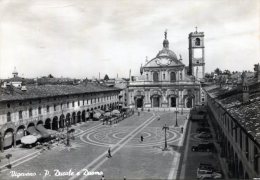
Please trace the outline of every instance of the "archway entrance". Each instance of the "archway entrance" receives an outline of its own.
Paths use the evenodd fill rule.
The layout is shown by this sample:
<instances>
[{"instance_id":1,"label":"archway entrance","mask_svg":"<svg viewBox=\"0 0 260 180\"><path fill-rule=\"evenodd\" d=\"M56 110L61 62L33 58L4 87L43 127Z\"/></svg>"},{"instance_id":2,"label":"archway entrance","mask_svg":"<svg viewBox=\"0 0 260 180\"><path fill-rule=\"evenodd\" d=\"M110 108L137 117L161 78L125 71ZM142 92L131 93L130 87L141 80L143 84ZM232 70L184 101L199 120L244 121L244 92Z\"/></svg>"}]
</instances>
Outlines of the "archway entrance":
<instances>
[{"instance_id":1,"label":"archway entrance","mask_svg":"<svg viewBox=\"0 0 260 180\"><path fill-rule=\"evenodd\" d=\"M152 98L153 102L153 107L159 107L160 105L160 100L159 96L155 96Z\"/></svg>"},{"instance_id":2,"label":"archway entrance","mask_svg":"<svg viewBox=\"0 0 260 180\"><path fill-rule=\"evenodd\" d=\"M58 130L59 126L58 128L58 122L59 124L58 119L58 118L56 115L53 119L52 126L52 130Z\"/></svg>"},{"instance_id":3,"label":"archway entrance","mask_svg":"<svg viewBox=\"0 0 260 180\"><path fill-rule=\"evenodd\" d=\"M44 127L47 129L51 129L51 119L47 118L49 119L46 119Z\"/></svg>"},{"instance_id":4,"label":"archway entrance","mask_svg":"<svg viewBox=\"0 0 260 180\"><path fill-rule=\"evenodd\" d=\"M138 98L136 101L136 107L138 108L142 108L143 106L143 99L142 98Z\"/></svg>"},{"instance_id":5,"label":"archway entrance","mask_svg":"<svg viewBox=\"0 0 260 180\"><path fill-rule=\"evenodd\" d=\"M13 144L14 142L13 133L13 129L9 128L11 129L7 129L4 135L4 149L10 148Z\"/></svg>"},{"instance_id":6,"label":"archway entrance","mask_svg":"<svg viewBox=\"0 0 260 180\"><path fill-rule=\"evenodd\" d=\"M170 100L170 107L176 107L176 97L171 97Z\"/></svg>"},{"instance_id":7,"label":"archway entrance","mask_svg":"<svg viewBox=\"0 0 260 180\"><path fill-rule=\"evenodd\" d=\"M192 108L193 106L193 98L192 97L188 97L186 100L186 107L188 108Z\"/></svg>"}]
</instances>

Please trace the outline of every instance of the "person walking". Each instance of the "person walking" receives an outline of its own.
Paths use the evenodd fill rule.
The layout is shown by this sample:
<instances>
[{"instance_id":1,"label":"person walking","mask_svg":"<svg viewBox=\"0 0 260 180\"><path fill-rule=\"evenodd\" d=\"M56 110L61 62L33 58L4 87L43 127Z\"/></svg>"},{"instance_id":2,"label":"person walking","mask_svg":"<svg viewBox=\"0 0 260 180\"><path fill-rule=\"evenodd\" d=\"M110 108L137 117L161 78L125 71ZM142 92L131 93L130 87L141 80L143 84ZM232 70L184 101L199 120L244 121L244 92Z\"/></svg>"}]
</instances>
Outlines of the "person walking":
<instances>
[{"instance_id":1,"label":"person walking","mask_svg":"<svg viewBox=\"0 0 260 180\"><path fill-rule=\"evenodd\" d=\"M108 158L112 157L111 153L111 149L109 147L108 152Z\"/></svg>"},{"instance_id":2,"label":"person walking","mask_svg":"<svg viewBox=\"0 0 260 180\"><path fill-rule=\"evenodd\" d=\"M101 180L105 180L105 178L103 174Z\"/></svg>"},{"instance_id":3,"label":"person walking","mask_svg":"<svg viewBox=\"0 0 260 180\"><path fill-rule=\"evenodd\" d=\"M141 136L140 139L141 137L141 141L142 143L144 139L142 134Z\"/></svg>"}]
</instances>

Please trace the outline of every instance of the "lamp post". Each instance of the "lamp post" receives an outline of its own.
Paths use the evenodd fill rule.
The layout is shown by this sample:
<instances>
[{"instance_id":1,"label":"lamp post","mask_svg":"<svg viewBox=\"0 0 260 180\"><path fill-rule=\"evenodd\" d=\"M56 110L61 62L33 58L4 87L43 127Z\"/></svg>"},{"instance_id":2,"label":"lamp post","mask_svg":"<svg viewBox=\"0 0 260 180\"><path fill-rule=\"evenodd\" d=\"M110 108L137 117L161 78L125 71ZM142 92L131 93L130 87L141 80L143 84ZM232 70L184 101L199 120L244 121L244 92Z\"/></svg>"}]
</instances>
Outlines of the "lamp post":
<instances>
[{"instance_id":1,"label":"lamp post","mask_svg":"<svg viewBox=\"0 0 260 180\"><path fill-rule=\"evenodd\" d=\"M69 131L69 118L66 119L67 133L67 144L65 145L70 146L70 142Z\"/></svg>"},{"instance_id":2,"label":"lamp post","mask_svg":"<svg viewBox=\"0 0 260 180\"><path fill-rule=\"evenodd\" d=\"M179 112L177 109L177 107L175 112L176 114L176 120L175 127L178 127L178 122L177 115Z\"/></svg>"},{"instance_id":3,"label":"lamp post","mask_svg":"<svg viewBox=\"0 0 260 180\"><path fill-rule=\"evenodd\" d=\"M164 151L168 150L167 145L167 140L166 131L169 130L169 127L165 124L162 129L165 131L165 146L163 150Z\"/></svg>"}]
</instances>

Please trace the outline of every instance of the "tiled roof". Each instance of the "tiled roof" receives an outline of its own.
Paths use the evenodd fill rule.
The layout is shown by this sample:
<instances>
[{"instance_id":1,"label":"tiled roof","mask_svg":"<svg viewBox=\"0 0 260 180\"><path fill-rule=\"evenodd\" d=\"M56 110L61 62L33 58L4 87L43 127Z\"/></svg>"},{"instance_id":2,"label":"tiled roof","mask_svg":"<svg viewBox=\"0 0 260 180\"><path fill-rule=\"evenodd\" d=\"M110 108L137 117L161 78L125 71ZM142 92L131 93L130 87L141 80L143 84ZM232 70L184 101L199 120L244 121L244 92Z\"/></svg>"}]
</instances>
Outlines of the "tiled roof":
<instances>
[{"instance_id":1,"label":"tiled roof","mask_svg":"<svg viewBox=\"0 0 260 180\"><path fill-rule=\"evenodd\" d=\"M238 89L240 88L233 89L230 91L227 90L218 86L213 85L213 86L205 88L208 93L219 103L221 104L223 108L227 110L231 116L237 120L246 130L249 134L251 134L260 144L260 84L254 83L256 84L252 84L249 88L250 90L249 101L246 103L242 103L242 91Z\"/></svg>"},{"instance_id":2,"label":"tiled roof","mask_svg":"<svg viewBox=\"0 0 260 180\"><path fill-rule=\"evenodd\" d=\"M14 87L0 88L0 101L19 100L29 99L38 98L50 97L62 95L80 94L87 93L96 92L115 91L119 91L119 89L114 87L109 87L101 85L94 83L86 83L88 84L70 85L42 85L34 86L36 85L30 86L26 86L27 90L23 91L19 89Z\"/></svg>"}]
</instances>

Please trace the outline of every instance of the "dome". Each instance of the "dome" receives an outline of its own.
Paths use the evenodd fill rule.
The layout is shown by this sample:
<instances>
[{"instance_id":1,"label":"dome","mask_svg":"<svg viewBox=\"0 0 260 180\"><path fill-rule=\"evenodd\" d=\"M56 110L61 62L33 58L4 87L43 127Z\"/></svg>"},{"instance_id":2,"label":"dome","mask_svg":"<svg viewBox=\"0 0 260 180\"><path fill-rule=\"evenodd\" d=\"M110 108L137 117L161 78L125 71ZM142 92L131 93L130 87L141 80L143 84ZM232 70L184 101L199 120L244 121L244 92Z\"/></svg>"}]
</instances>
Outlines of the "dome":
<instances>
[{"instance_id":1,"label":"dome","mask_svg":"<svg viewBox=\"0 0 260 180\"><path fill-rule=\"evenodd\" d=\"M167 59L167 57L171 60L178 60L177 56L176 55L173 51L169 49L163 48L164 49L160 50L156 57L158 58L162 57L166 57Z\"/></svg>"}]
</instances>

